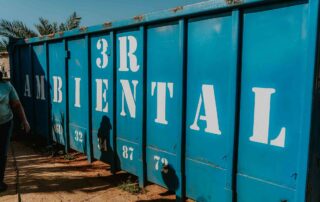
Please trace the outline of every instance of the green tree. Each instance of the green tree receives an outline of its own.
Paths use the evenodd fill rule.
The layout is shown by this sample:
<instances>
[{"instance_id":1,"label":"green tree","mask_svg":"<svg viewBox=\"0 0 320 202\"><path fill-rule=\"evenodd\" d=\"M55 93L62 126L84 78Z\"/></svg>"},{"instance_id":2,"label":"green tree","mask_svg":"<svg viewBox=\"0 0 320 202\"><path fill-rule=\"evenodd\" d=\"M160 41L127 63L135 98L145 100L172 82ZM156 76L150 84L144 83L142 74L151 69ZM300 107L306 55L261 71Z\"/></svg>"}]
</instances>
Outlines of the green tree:
<instances>
[{"instance_id":1,"label":"green tree","mask_svg":"<svg viewBox=\"0 0 320 202\"><path fill-rule=\"evenodd\" d=\"M81 19L82 18L78 16L76 12L74 12L68 18L65 22L58 24L60 23L54 22L50 22L49 20L42 17L39 18L39 22L34 25L36 29L37 30L30 29L30 28L26 26L26 24L21 21L13 20L15 21L10 21L3 19L0 20L0 51L6 50L6 48L8 44L8 38L12 37L13 38L29 38L38 36L42 36L63 31L65 31L77 28L80 26Z\"/></svg>"},{"instance_id":2,"label":"green tree","mask_svg":"<svg viewBox=\"0 0 320 202\"><path fill-rule=\"evenodd\" d=\"M0 52L5 51L6 51L7 47L6 49L8 43L5 39L1 39L3 40L0 40Z\"/></svg>"},{"instance_id":3,"label":"green tree","mask_svg":"<svg viewBox=\"0 0 320 202\"><path fill-rule=\"evenodd\" d=\"M51 22L47 19L40 17L39 19L39 23L34 25L36 28L38 33L43 36L44 35L46 35L59 32L70 30L77 28L80 26L81 17L78 16L76 12L74 12L66 21L66 22L58 24L57 22Z\"/></svg>"}]
</instances>

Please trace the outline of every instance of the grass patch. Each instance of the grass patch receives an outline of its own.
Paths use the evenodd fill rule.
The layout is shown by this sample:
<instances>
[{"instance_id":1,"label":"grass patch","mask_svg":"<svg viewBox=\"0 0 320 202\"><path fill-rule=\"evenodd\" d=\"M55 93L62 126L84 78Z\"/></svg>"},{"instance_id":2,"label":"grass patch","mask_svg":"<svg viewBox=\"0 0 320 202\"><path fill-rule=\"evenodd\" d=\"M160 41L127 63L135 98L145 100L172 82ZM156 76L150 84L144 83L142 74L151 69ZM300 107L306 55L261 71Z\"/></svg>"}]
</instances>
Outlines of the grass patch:
<instances>
[{"instance_id":1,"label":"grass patch","mask_svg":"<svg viewBox=\"0 0 320 202\"><path fill-rule=\"evenodd\" d=\"M75 160L75 156L71 154L67 153L69 154L65 154L64 156L64 160L69 160L70 161Z\"/></svg>"},{"instance_id":2,"label":"grass patch","mask_svg":"<svg viewBox=\"0 0 320 202\"><path fill-rule=\"evenodd\" d=\"M128 179L123 182L119 185L119 188L123 190L132 194L136 194L135 195L144 193L147 191L144 189L140 188L137 182L132 180L130 175L128 178Z\"/></svg>"}]
</instances>

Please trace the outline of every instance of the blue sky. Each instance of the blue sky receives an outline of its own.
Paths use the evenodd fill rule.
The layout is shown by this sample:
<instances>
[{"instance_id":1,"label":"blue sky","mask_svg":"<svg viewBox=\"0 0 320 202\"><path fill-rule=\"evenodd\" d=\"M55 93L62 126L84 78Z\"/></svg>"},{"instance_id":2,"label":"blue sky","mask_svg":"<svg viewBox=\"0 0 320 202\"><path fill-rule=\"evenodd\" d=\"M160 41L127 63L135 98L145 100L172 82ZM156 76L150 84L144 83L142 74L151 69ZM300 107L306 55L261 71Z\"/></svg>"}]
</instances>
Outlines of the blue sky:
<instances>
[{"instance_id":1,"label":"blue sky","mask_svg":"<svg viewBox=\"0 0 320 202\"><path fill-rule=\"evenodd\" d=\"M52 21L63 22L75 10L82 19L81 26L87 26L99 24L104 22L125 19L137 15L184 5L200 2L205 0L0 0L0 18L11 20L21 20L31 27L35 24L40 16L44 17Z\"/></svg>"}]
</instances>

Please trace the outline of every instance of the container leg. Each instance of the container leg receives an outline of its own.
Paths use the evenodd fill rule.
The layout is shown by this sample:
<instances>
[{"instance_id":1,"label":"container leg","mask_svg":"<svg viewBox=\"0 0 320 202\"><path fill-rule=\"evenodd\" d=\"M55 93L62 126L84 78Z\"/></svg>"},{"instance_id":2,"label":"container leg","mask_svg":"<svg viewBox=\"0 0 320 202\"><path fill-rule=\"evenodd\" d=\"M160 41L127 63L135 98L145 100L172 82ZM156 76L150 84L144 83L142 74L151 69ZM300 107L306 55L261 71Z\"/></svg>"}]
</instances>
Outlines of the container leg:
<instances>
[{"instance_id":1,"label":"container leg","mask_svg":"<svg viewBox=\"0 0 320 202\"><path fill-rule=\"evenodd\" d=\"M185 184L184 183L184 176L181 172L176 174L179 174L177 175L182 177L179 180L179 185L176 191L176 201L179 202L184 202L186 200L184 188Z\"/></svg>"},{"instance_id":2,"label":"container leg","mask_svg":"<svg viewBox=\"0 0 320 202\"><path fill-rule=\"evenodd\" d=\"M138 179L139 177L138 182L139 180L139 186L140 188L144 188L146 185L145 169L145 167L143 161L140 161L140 165L141 165L139 170L139 174Z\"/></svg>"}]
</instances>

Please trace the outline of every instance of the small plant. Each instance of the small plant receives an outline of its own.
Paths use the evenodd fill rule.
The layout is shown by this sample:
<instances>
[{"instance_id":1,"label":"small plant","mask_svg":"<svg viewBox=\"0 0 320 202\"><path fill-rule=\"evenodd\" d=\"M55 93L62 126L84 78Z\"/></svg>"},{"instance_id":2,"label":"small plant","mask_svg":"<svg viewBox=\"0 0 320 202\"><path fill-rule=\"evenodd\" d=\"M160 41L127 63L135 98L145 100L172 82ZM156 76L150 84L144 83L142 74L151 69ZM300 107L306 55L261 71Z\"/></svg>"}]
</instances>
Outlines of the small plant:
<instances>
[{"instance_id":1,"label":"small plant","mask_svg":"<svg viewBox=\"0 0 320 202\"><path fill-rule=\"evenodd\" d=\"M74 155L70 154L65 154L64 157L65 160L69 160L70 161L75 160L75 159Z\"/></svg>"},{"instance_id":2,"label":"small plant","mask_svg":"<svg viewBox=\"0 0 320 202\"><path fill-rule=\"evenodd\" d=\"M123 190L132 194L137 194L144 193L145 191L145 190L140 188L137 182L134 182L131 178L131 176L129 176L128 179L120 184L119 188Z\"/></svg>"}]
</instances>

